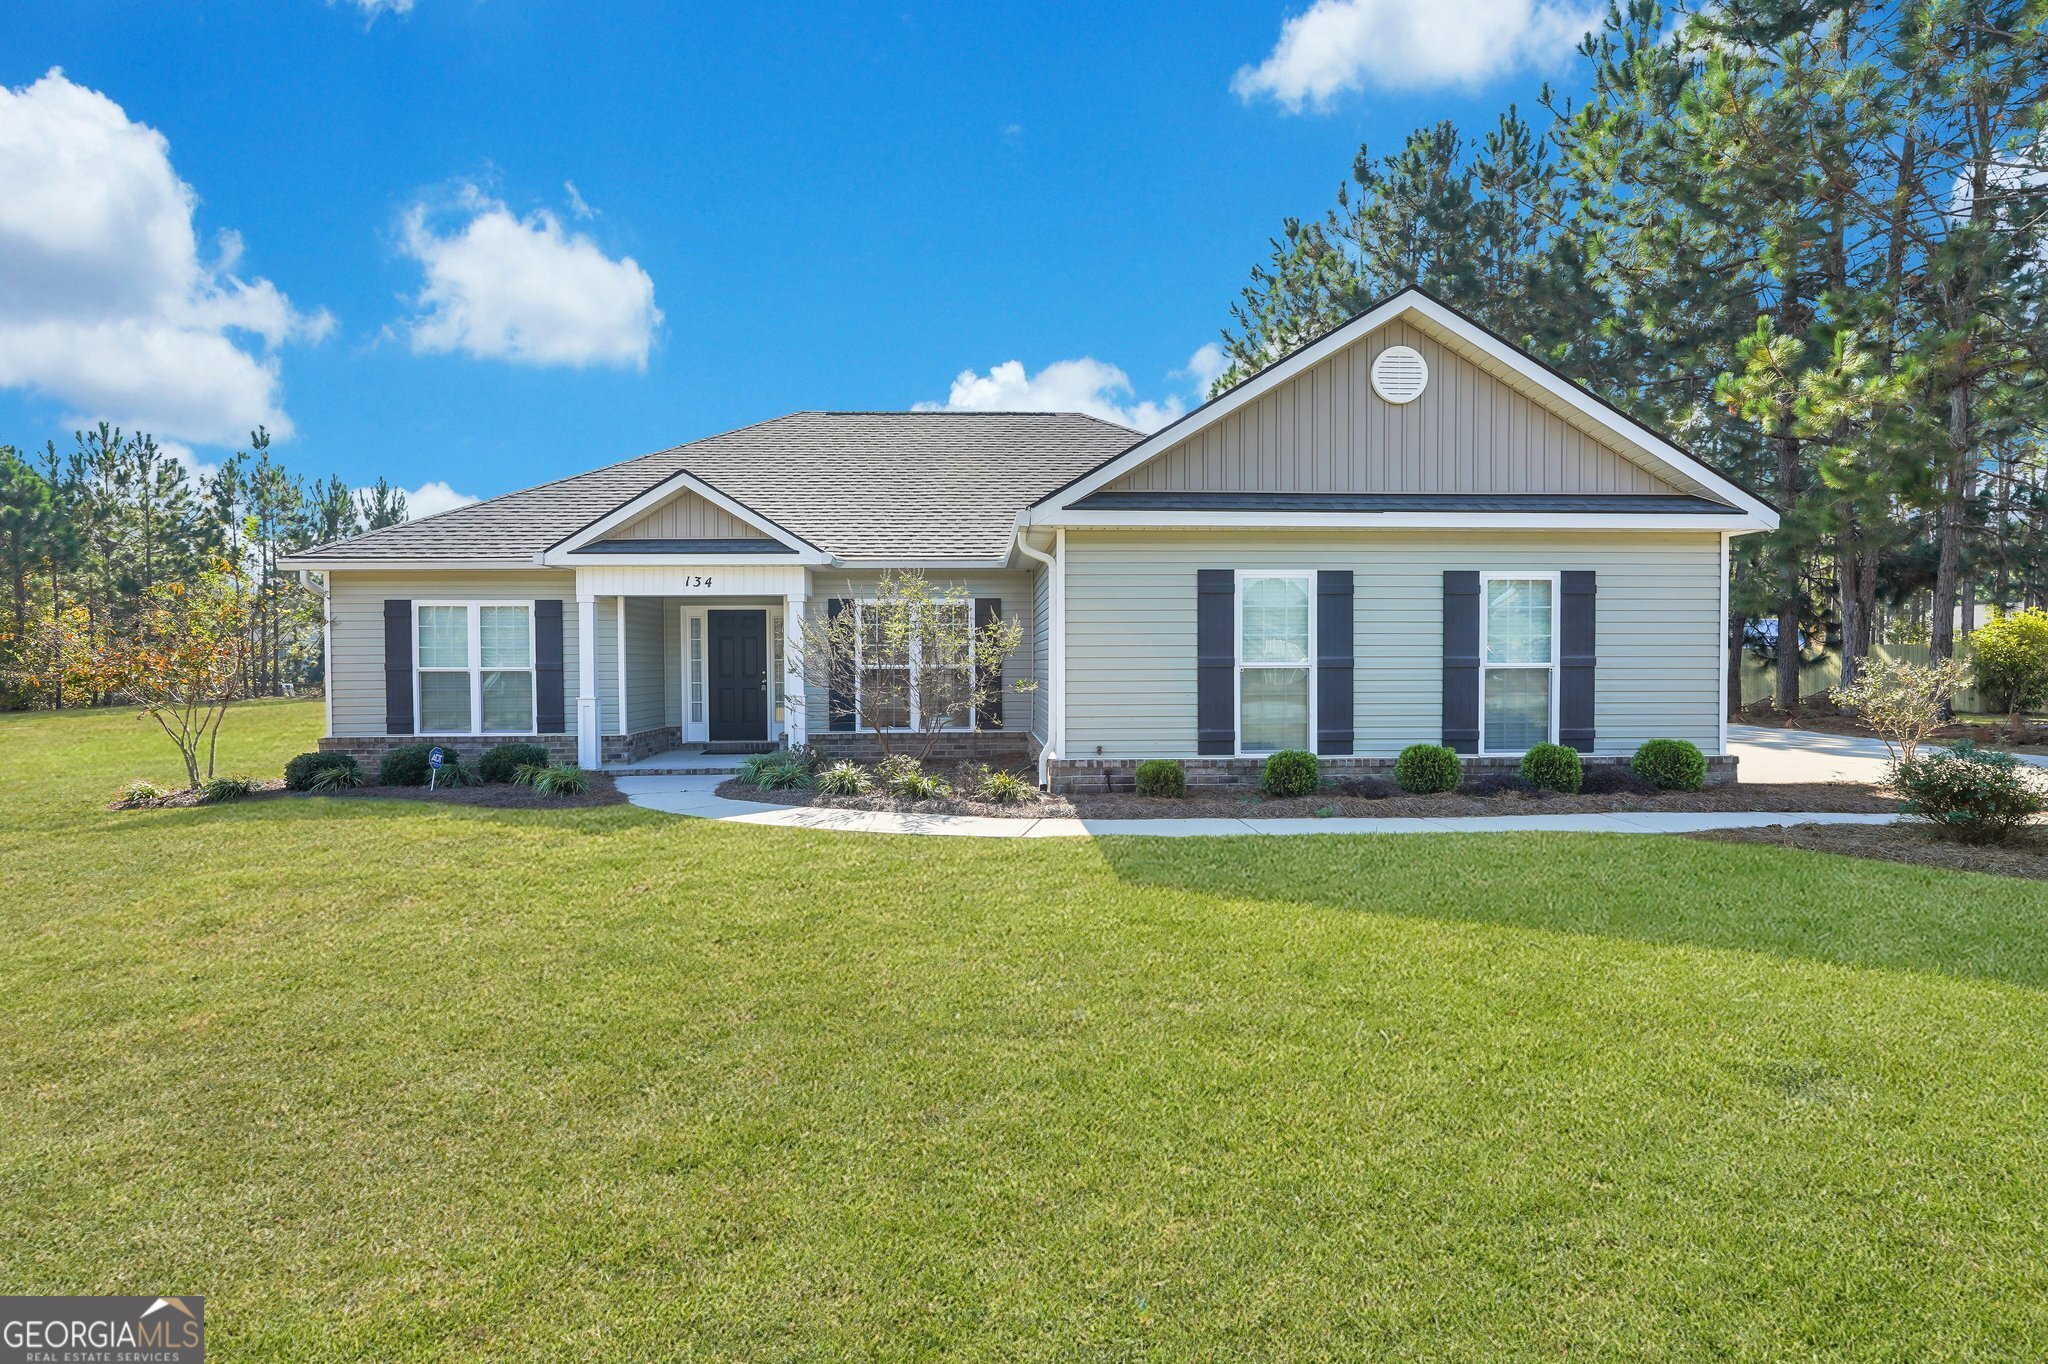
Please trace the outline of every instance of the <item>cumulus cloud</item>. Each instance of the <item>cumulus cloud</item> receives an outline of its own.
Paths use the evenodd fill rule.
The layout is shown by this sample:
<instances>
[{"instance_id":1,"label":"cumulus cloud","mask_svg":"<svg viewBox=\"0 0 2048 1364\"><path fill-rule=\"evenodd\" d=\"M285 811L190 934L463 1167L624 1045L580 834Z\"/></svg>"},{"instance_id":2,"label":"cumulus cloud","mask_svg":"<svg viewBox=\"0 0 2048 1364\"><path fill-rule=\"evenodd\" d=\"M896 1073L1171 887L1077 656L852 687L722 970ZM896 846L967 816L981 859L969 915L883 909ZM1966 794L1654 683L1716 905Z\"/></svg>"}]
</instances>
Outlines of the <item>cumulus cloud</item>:
<instances>
[{"instance_id":1,"label":"cumulus cloud","mask_svg":"<svg viewBox=\"0 0 2048 1364\"><path fill-rule=\"evenodd\" d=\"M1327 106L1337 95L1374 85L1390 89L1471 86L1519 68L1551 66L1568 56L1582 34L1600 25L1603 7L1569 0L1316 0L1305 12L1286 18L1274 48L1262 63L1238 70L1231 89L1247 102L1266 95L1291 112Z\"/></svg>"},{"instance_id":2,"label":"cumulus cloud","mask_svg":"<svg viewBox=\"0 0 2048 1364\"><path fill-rule=\"evenodd\" d=\"M368 19L373 20L380 15L386 13L402 15L410 13L414 6L415 0L347 0L363 13ZM338 0L329 0L330 5Z\"/></svg>"},{"instance_id":3,"label":"cumulus cloud","mask_svg":"<svg viewBox=\"0 0 2048 1364\"><path fill-rule=\"evenodd\" d=\"M198 195L173 170L166 138L131 118L108 96L75 84L55 69L28 87L0 89L0 312L0 386L33 390L63 402L78 420L109 419L170 438L225 445L242 439L260 423L282 438L292 430L280 403L277 349L289 340L322 340L335 326L330 313L302 313L268 280L240 277L241 239L226 231L203 256L193 220Z\"/></svg>"},{"instance_id":4,"label":"cumulus cloud","mask_svg":"<svg viewBox=\"0 0 2048 1364\"><path fill-rule=\"evenodd\" d=\"M981 412L1014 411L1080 412L1150 433L1183 415L1188 405L1180 395L1170 394L1161 399L1132 401L1136 391L1128 375L1117 366L1088 357L1052 362L1032 375L1020 360L1012 360L993 365L986 374L964 369L954 378L946 401L915 403L913 410ZM1226 365L1219 347L1212 344L1198 349L1183 369L1174 371L1170 377L1194 380L1197 401L1206 395L1207 384Z\"/></svg>"},{"instance_id":5,"label":"cumulus cloud","mask_svg":"<svg viewBox=\"0 0 2048 1364\"><path fill-rule=\"evenodd\" d=\"M402 490L406 500L408 519L416 519L479 502L479 497L457 491L448 482L438 480L428 482L415 489Z\"/></svg>"},{"instance_id":6,"label":"cumulus cloud","mask_svg":"<svg viewBox=\"0 0 2048 1364\"><path fill-rule=\"evenodd\" d=\"M537 366L627 366L643 368L663 313L655 306L653 280L631 257L611 258L588 235L567 231L556 215L543 209L522 218L472 185L458 195L454 215L461 220L443 230L427 204L415 204L402 221L402 248L424 268L424 285L414 302L420 313L403 325L415 353L452 352Z\"/></svg>"}]
</instances>

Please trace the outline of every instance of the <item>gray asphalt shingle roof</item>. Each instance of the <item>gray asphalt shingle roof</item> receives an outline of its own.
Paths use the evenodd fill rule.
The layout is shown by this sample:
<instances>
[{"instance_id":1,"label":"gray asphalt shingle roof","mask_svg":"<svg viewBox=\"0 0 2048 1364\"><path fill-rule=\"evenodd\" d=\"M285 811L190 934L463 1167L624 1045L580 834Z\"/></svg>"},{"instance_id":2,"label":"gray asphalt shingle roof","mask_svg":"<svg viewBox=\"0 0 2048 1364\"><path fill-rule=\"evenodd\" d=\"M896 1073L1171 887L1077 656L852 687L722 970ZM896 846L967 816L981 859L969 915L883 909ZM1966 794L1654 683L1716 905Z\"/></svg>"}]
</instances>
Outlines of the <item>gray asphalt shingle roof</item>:
<instances>
[{"instance_id":1,"label":"gray asphalt shingle roof","mask_svg":"<svg viewBox=\"0 0 2048 1364\"><path fill-rule=\"evenodd\" d=\"M329 561L500 561L521 563L683 470L819 549L845 559L999 559L1009 551L1016 512L1141 440L1140 432L1077 413L801 412L303 552L305 557Z\"/></svg>"}]
</instances>

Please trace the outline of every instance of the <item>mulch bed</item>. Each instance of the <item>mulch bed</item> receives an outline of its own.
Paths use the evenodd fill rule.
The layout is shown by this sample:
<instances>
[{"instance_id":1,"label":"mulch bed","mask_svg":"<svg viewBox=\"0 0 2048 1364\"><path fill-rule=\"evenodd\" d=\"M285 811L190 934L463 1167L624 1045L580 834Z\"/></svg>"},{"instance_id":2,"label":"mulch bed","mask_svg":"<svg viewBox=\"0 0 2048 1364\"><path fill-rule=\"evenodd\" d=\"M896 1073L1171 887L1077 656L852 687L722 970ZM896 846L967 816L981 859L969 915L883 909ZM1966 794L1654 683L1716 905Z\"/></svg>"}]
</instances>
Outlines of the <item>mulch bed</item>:
<instances>
[{"instance_id":1,"label":"mulch bed","mask_svg":"<svg viewBox=\"0 0 2048 1364\"><path fill-rule=\"evenodd\" d=\"M1587 778L1602 788L1569 796L1531 789L1514 778L1489 779L1448 794L1410 795L1388 781L1373 779L1346 780L1306 798L1279 800L1254 791L1195 791L1183 799L1148 798L1126 793L1093 793L1042 797L1034 803L1002 807L964 799L912 803L881 796L829 797L812 790L763 791L734 778L721 783L716 794L729 799L795 806L1021 818L1076 817L1096 819L1377 817L1398 818L1630 812L1634 811L1887 813L1897 809L1897 802L1871 786L1854 783L1727 785L1691 792L1662 791L1623 772Z\"/></svg>"},{"instance_id":2,"label":"mulch bed","mask_svg":"<svg viewBox=\"0 0 2048 1364\"><path fill-rule=\"evenodd\" d=\"M1942 838L1909 822L1885 826L1809 824L1709 831L1688 836L1712 841L1762 844L1924 866L2048 881L2048 830L2039 831L2026 839L2003 845L1977 846Z\"/></svg>"},{"instance_id":3,"label":"mulch bed","mask_svg":"<svg viewBox=\"0 0 2048 1364\"><path fill-rule=\"evenodd\" d=\"M626 803L609 776L590 772L591 789L586 794L571 796L542 796L525 785L487 784L429 790L423 786L370 786L327 792L286 792L281 780L260 781L245 800L281 799L322 801L359 799L412 800L474 807L516 809L569 809L608 806ZM193 793L180 791L159 802L135 807L115 802L110 809L140 809L189 808L200 804Z\"/></svg>"}]
</instances>

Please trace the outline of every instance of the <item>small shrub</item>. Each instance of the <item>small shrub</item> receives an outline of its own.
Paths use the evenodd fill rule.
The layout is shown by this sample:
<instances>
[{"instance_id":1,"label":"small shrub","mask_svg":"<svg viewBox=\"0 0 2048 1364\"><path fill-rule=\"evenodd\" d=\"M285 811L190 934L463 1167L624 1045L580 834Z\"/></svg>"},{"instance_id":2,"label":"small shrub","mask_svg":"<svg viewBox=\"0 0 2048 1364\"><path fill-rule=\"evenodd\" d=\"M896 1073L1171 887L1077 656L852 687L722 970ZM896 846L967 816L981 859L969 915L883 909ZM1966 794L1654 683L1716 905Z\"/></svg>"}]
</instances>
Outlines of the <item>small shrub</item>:
<instances>
[{"instance_id":1,"label":"small shrub","mask_svg":"<svg viewBox=\"0 0 2048 1364\"><path fill-rule=\"evenodd\" d=\"M1185 798L1187 791L1185 769L1180 762L1168 759L1155 759L1141 762L1135 770L1135 791L1139 796L1159 798Z\"/></svg>"},{"instance_id":2,"label":"small shrub","mask_svg":"<svg viewBox=\"0 0 2048 1364\"><path fill-rule=\"evenodd\" d=\"M1271 754L1265 761L1261 778L1261 789L1274 798L1295 798L1312 794L1318 787L1320 780L1319 764L1313 754L1303 750L1283 750Z\"/></svg>"},{"instance_id":3,"label":"small shrub","mask_svg":"<svg viewBox=\"0 0 2048 1364\"><path fill-rule=\"evenodd\" d=\"M316 773L307 789L314 793L328 793L358 788L364 785L365 778L359 766L352 763L347 766L330 766Z\"/></svg>"},{"instance_id":4,"label":"small shrub","mask_svg":"<svg viewBox=\"0 0 2048 1364\"><path fill-rule=\"evenodd\" d=\"M1570 747L1549 743L1540 743L1528 749L1521 761L1519 771L1522 778L1536 788L1566 794L1575 794L1580 790L1585 775L1580 753Z\"/></svg>"},{"instance_id":5,"label":"small shrub","mask_svg":"<svg viewBox=\"0 0 2048 1364\"><path fill-rule=\"evenodd\" d=\"M892 788L904 776L921 772L921 764L916 758L903 754L893 754L885 757L875 765L874 771L877 781L886 788Z\"/></svg>"},{"instance_id":6,"label":"small shrub","mask_svg":"<svg viewBox=\"0 0 2048 1364\"><path fill-rule=\"evenodd\" d=\"M1902 811L1929 822L1942 835L1964 842L1980 844L2005 842L2048 806L2036 777L2010 754L1979 750L1968 740L1897 765L1888 783L1902 798Z\"/></svg>"},{"instance_id":7,"label":"small shrub","mask_svg":"<svg viewBox=\"0 0 2048 1364\"><path fill-rule=\"evenodd\" d=\"M778 752L754 753L743 758L736 770L737 779L749 785L760 786L760 774L765 768L783 761L782 755Z\"/></svg>"},{"instance_id":8,"label":"small shrub","mask_svg":"<svg viewBox=\"0 0 2048 1364\"><path fill-rule=\"evenodd\" d=\"M1997 615L1970 634L1971 664L1979 692L2003 703L2010 719L2016 719L2021 712L2048 699L2048 613L2036 608Z\"/></svg>"},{"instance_id":9,"label":"small shrub","mask_svg":"<svg viewBox=\"0 0 2048 1364\"><path fill-rule=\"evenodd\" d=\"M889 785L890 794L899 799L913 801L943 799L952 796L952 788L936 775L924 772L913 762L908 770L903 771Z\"/></svg>"},{"instance_id":10,"label":"small shrub","mask_svg":"<svg viewBox=\"0 0 2048 1364\"><path fill-rule=\"evenodd\" d=\"M1429 794L1447 792L1457 789L1461 775L1461 764L1458 754L1447 746L1422 743L1405 747L1398 756L1395 769L1395 780L1402 790L1415 794Z\"/></svg>"},{"instance_id":11,"label":"small shrub","mask_svg":"<svg viewBox=\"0 0 2048 1364\"><path fill-rule=\"evenodd\" d=\"M814 785L814 777L810 768L800 760L785 759L781 762L762 765L756 772L755 785L761 790L779 790L806 789Z\"/></svg>"},{"instance_id":12,"label":"small shrub","mask_svg":"<svg viewBox=\"0 0 2048 1364\"><path fill-rule=\"evenodd\" d=\"M417 743L398 747L385 754L379 765L379 784L387 786L418 786L427 784L431 769L429 757L434 744ZM444 749L444 755L451 751Z\"/></svg>"},{"instance_id":13,"label":"small shrub","mask_svg":"<svg viewBox=\"0 0 2048 1364\"><path fill-rule=\"evenodd\" d=\"M855 797L867 794L873 789L874 781L867 771L855 763L842 761L825 768L817 774L817 787L823 794L841 797Z\"/></svg>"},{"instance_id":14,"label":"small shrub","mask_svg":"<svg viewBox=\"0 0 2048 1364\"><path fill-rule=\"evenodd\" d=\"M243 777L221 776L205 781L198 789L197 803L204 805L227 803L245 798L254 790L254 784L250 779Z\"/></svg>"},{"instance_id":15,"label":"small shrub","mask_svg":"<svg viewBox=\"0 0 2048 1364\"><path fill-rule=\"evenodd\" d=\"M1673 739L1652 739L1640 746L1632 759L1631 768L1635 774L1659 788L1669 790L1696 791L1703 787L1707 772L1706 760L1700 749L1689 741Z\"/></svg>"},{"instance_id":16,"label":"small shrub","mask_svg":"<svg viewBox=\"0 0 2048 1364\"><path fill-rule=\"evenodd\" d=\"M591 788L590 776L576 764L562 763L558 764L529 764L517 770L516 779L529 786L540 796L554 798L586 794Z\"/></svg>"},{"instance_id":17,"label":"small shrub","mask_svg":"<svg viewBox=\"0 0 2048 1364\"><path fill-rule=\"evenodd\" d=\"M552 760L549 750L542 744L520 742L498 744L485 751L477 762L476 773L481 782L496 784L513 782L519 769L528 765L548 766Z\"/></svg>"},{"instance_id":18,"label":"small shrub","mask_svg":"<svg viewBox=\"0 0 2048 1364\"><path fill-rule=\"evenodd\" d=\"M1966 680L1963 662L1953 658L1930 664L1895 663L1872 658L1853 686L1833 689L1829 694L1834 703L1859 713L1887 746L1895 761L1912 761L1919 748L1945 720L1952 695Z\"/></svg>"},{"instance_id":19,"label":"small shrub","mask_svg":"<svg viewBox=\"0 0 2048 1364\"><path fill-rule=\"evenodd\" d=\"M293 791L305 791L315 789L317 779L322 773L337 770L360 771L357 758L347 753L315 751L300 754L286 762L284 770L285 789Z\"/></svg>"},{"instance_id":20,"label":"small shrub","mask_svg":"<svg viewBox=\"0 0 2048 1364\"><path fill-rule=\"evenodd\" d=\"M978 799L998 805L1020 804L1035 797L1035 788L1013 772L1000 769L985 770L976 786L975 794Z\"/></svg>"},{"instance_id":21,"label":"small shrub","mask_svg":"<svg viewBox=\"0 0 2048 1364\"><path fill-rule=\"evenodd\" d=\"M122 789L116 802L123 807L136 808L154 805L167 799L172 794L168 789L148 779L137 779L129 782Z\"/></svg>"}]
</instances>

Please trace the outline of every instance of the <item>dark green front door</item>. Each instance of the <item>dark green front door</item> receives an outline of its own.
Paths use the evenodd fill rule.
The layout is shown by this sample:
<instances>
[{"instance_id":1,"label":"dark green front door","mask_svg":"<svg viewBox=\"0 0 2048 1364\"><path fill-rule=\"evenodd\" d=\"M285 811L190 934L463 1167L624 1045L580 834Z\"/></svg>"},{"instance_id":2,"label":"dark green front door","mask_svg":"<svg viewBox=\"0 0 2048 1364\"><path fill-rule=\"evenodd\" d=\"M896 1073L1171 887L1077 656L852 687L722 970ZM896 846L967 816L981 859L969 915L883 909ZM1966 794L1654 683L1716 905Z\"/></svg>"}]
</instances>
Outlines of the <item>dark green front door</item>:
<instances>
[{"instance_id":1,"label":"dark green front door","mask_svg":"<svg viewBox=\"0 0 2048 1364\"><path fill-rule=\"evenodd\" d=\"M707 613L710 678L709 738L713 741L759 741L767 739L766 712L766 612L761 610L713 611Z\"/></svg>"}]
</instances>

